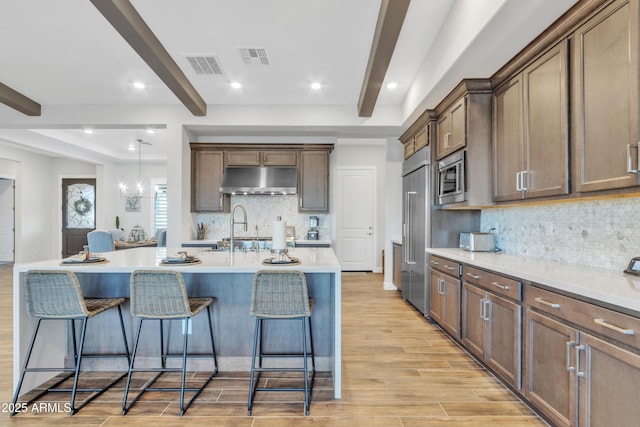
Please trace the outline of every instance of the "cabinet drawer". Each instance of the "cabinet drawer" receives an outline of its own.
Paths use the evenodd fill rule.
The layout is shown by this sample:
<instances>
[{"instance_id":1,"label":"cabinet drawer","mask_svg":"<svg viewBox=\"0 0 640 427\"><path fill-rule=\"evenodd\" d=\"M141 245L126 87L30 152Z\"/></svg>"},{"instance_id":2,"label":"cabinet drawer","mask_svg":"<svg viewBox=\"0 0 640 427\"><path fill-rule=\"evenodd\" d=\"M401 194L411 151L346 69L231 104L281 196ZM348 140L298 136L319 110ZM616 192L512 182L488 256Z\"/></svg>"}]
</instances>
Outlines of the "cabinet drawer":
<instances>
[{"instance_id":1,"label":"cabinet drawer","mask_svg":"<svg viewBox=\"0 0 640 427\"><path fill-rule=\"evenodd\" d=\"M260 151L249 151L239 150L237 151L225 151L225 166L260 166Z\"/></svg>"},{"instance_id":2,"label":"cabinet drawer","mask_svg":"<svg viewBox=\"0 0 640 427\"><path fill-rule=\"evenodd\" d=\"M446 259L435 256L430 256L430 267L451 276L458 278L460 270L460 264L456 262Z\"/></svg>"},{"instance_id":3,"label":"cabinet drawer","mask_svg":"<svg viewBox=\"0 0 640 427\"><path fill-rule=\"evenodd\" d=\"M617 341L640 349L640 319L589 303L578 300L536 287L531 286L526 288L525 301L527 305L538 310L568 321L583 329L592 331Z\"/></svg>"},{"instance_id":4,"label":"cabinet drawer","mask_svg":"<svg viewBox=\"0 0 640 427\"><path fill-rule=\"evenodd\" d=\"M503 276L465 265L463 268L463 279L464 281L476 284L494 293L508 297L521 302L521 289L522 285L519 281L512 279L503 277Z\"/></svg>"},{"instance_id":5,"label":"cabinet drawer","mask_svg":"<svg viewBox=\"0 0 640 427\"><path fill-rule=\"evenodd\" d=\"M297 166L297 157L295 151L287 151L279 150L281 151L274 150L276 151L266 151L262 152L262 164L265 166Z\"/></svg>"}]
</instances>

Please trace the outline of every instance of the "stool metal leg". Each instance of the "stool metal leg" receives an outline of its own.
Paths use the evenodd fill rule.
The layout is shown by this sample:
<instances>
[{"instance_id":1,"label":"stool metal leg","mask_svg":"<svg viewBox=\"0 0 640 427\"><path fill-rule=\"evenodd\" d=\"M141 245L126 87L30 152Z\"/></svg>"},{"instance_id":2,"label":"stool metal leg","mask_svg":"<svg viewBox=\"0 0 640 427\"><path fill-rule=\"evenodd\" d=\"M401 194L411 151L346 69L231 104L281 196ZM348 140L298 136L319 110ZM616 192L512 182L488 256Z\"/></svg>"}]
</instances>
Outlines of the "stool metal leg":
<instances>
[{"instance_id":1,"label":"stool metal leg","mask_svg":"<svg viewBox=\"0 0 640 427\"><path fill-rule=\"evenodd\" d=\"M260 372L258 372L258 376L257 381L254 377L256 355L259 341L261 343L261 335L262 319L256 318L252 356L251 364L250 379L249 391L248 404L248 416L252 415L251 414L253 402L257 385L260 378ZM261 367L261 357L260 359L260 363L259 367ZM260 356L262 352L262 349L260 349Z\"/></svg>"},{"instance_id":2,"label":"stool metal leg","mask_svg":"<svg viewBox=\"0 0 640 427\"><path fill-rule=\"evenodd\" d=\"M10 415L13 416L17 413L15 412L16 405L25 375L27 371L28 363L30 359L39 327L42 320L41 318L37 318L29 345L27 351L20 378L13 398L12 405L13 410ZM43 392L35 398L45 393Z\"/></svg>"},{"instance_id":3,"label":"stool metal leg","mask_svg":"<svg viewBox=\"0 0 640 427\"><path fill-rule=\"evenodd\" d=\"M129 366L125 388L122 406L122 415L125 415L128 409L126 404L134 365L140 334L143 319L139 318L137 323L137 327L132 351L130 359ZM136 396L129 407L135 402L139 396Z\"/></svg>"}]
</instances>

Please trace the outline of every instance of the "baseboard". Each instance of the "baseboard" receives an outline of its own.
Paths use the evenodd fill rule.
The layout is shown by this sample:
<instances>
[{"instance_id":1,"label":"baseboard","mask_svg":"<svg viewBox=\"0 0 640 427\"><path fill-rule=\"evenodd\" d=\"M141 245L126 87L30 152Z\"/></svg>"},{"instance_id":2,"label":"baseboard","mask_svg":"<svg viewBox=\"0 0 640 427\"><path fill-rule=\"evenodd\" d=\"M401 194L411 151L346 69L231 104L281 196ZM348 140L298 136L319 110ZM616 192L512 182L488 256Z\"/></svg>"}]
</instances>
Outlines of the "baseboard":
<instances>
[{"instance_id":1,"label":"baseboard","mask_svg":"<svg viewBox=\"0 0 640 427\"><path fill-rule=\"evenodd\" d=\"M384 281L383 284L383 289L386 290L393 290L397 291L398 289L394 284L390 282Z\"/></svg>"}]
</instances>

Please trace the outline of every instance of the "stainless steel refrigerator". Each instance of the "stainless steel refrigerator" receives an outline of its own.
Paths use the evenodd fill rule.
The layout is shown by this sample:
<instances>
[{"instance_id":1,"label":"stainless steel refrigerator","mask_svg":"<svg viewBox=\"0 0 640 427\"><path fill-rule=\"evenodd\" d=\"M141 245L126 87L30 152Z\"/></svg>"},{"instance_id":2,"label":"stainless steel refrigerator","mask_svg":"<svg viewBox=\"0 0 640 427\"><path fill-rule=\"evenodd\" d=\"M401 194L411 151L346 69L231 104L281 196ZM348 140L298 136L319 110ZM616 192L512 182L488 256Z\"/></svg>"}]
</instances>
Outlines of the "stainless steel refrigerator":
<instances>
[{"instance_id":1,"label":"stainless steel refrigerator","mask_svg":"<svg viewBox=\"0 0 640 427\"><path fill-rule=\"evenodd\" d=\"M426 260L425 249L429 243L430 221L430 151L428 146L420 150L404 161L402 170L403 180L403 235L402 296L413 305L427 317L429 306L429 293L427 289Z\"/></svg>"}]
</instances>

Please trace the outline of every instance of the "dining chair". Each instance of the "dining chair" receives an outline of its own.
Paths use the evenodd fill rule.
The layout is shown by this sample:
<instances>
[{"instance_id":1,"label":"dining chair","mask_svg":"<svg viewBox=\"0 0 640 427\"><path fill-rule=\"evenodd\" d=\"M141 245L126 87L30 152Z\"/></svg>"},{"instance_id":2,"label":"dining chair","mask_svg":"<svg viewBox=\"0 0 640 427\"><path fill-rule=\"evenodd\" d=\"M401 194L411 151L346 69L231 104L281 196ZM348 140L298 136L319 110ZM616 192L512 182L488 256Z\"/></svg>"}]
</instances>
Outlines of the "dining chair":
<instances>
[{"instance_id":1,"label":"dining chair","mask_svg":"<svg viewBox=\"0 0 640 427\"><path fill-rule=\"evenodd\" d=\"M87 237L89 249L90 253L109 252L115 250L114 240L112 235L110 232L101 230L95 230L88 233Z\"/></svg>"}]
</instances>

